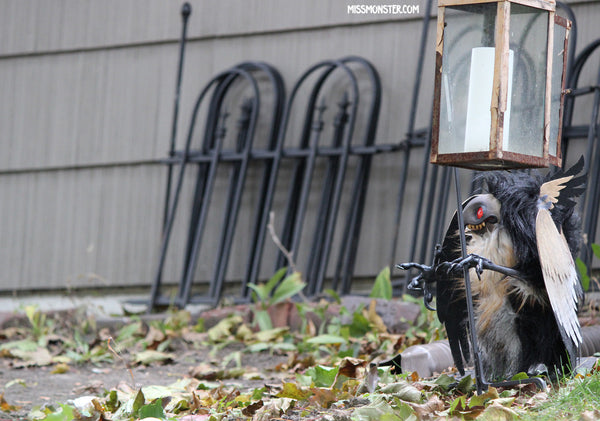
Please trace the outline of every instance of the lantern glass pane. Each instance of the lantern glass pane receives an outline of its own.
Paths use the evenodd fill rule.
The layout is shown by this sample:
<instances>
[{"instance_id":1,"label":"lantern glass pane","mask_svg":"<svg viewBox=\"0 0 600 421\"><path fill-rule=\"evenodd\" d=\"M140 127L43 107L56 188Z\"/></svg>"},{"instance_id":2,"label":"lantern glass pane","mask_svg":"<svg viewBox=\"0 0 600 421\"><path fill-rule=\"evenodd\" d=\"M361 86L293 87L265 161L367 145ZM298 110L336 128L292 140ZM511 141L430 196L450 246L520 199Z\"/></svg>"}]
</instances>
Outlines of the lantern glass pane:
<instances>
[{"instance_id":1,"label":"lantern glass pane","mask_svg":"<svg viewBox=\"0 0 600 421\"><path fill-rule=\"evenodd\" d=\"M493 78L493 53L491 63L485 49L493 49L497 7L496 3L481 4L446 7L446 23L444 34L442 77L440 98L439 138L438 153L442 154L481 151L489 151L489 144L491 92L491 82ZM471 78L472 64L477 65L476 59L491 65L491 72L479 72ZM473 98L473 93L478 91L473 85L482 84L486 85L489 81L489 98L485 95ZM474 51L481 51L480 56L474 55ZM484 78L476 77L483 74ZM482 109L478 104L484 104ZM474 118L476 112L478 116Z\"/></svg>"},{"instance_id":2,"label":"lantern glass pane","mask_svg":"<svg viewBox=\"0 0 600 421\"><path fill-rule=\"evenodd\" d=\"M551 102L549 153L552 156L557 156L558 137L560 120L560 111L562 87L563 66L566 55L564 50L566 34L566 27L559 25L554 25L554 52L552 60L551 97Z\"/></svg>"},{"instance_id":3,"label":"lantern glass pane","mask_svg":"<svg viewBox=\"0 0 600 421\"><path fill-rule=\"evenodd\" d=\"M514 62L512 78L509 82L509 94L510 116L507 123L505 114L504 131L509 130L508 142L503 143L503 150L541 157L543 156L544 122L544 110L546 90L547 46L548 22L548 12L546 11L512 3L509 32L509 40Z\"/></svg>"}]
</instances>

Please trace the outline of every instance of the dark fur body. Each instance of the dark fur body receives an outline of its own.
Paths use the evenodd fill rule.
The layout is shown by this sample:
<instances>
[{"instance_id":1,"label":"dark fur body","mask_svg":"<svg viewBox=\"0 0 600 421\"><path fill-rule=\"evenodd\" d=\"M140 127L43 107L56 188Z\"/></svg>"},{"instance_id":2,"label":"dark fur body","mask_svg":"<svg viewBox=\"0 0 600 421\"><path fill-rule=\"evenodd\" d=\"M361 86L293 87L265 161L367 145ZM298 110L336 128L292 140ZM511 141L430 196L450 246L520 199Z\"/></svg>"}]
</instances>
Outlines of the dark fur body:
<instances>
[{"instance_id":1,"label":"dark fur body","mask_svg":"<svg viewBox=\"0 0 600 421\"><path fill-rule=\"evenodd\" d=\"M492 367L498 367L496 360L500 358L501 352L489 352L487 362L488 370L493 377L507 377L518 372L528 372L540 363L545 364L549 371L569 372L570 363L576 360L576 349L563 342L557 322L548 300L538 254L535 223L540 186L546 180L539 175L533 176L523 173L490 173L484 177L488 191L502 203L501 222L497 229L506 231L511 240L515 263L513 267L523 274L526 282L524 286L527 290L525 295L516 290L508 291L505 297L506 303L502 310L514 314L514 326L504 326L505 330L513 329L520 342L520 350L514 372L499 372ZM581 238L580 219L570 203L556 205L552 212L553 219L558 229L563 231L574 259L579 250ZM486 332L478 332L482 342L482 346L493 350L506 345L495 343L485 343ZM512 284L524 284L521 280L513 279Z\"/></svg>"},{"instance_id":2,"label":"dark fur body","mask_svg":"<svg viewBox=\"0 0 600 421\"><path fill-rule=\"evenodd\" d=\"M510 377L519 372L530 372L540 364L545 364L551 374L568 373L577 356L577 349L571 341L567 341L557 322L547 294L537 248L536 219L541 186L545 181L566 175L561 171L555 171L545 177L521 172L493 172L482 175L486 192L494 196L501 204L500 218L491 232L467 232L467 248L469 253L478 254L500 265L516 269L521 273L520 280L492 271L483 271L482 280L478 281L473 269L471 278L475 308L476 328L485 376L488 381ZM459 370L463 372L463 360L470 360L466 321L467 317L464 284L461 279L446 279L441 275L437 280L437 306L439 319L446 327L454 360ZM575 203L572 198L582 193L581 177L561 193L560 199L551 210L551 216L558 230L563 233L573 257L579 252L581 238L580 220L574 209ZM460 256L460 245L457 233L459 227L454 217L443 244L437 263L454 260ZM583 294L580 288L576 291L582 302ZM580 172L582 164L569 171Z\"/></svg>"}]
</instances>

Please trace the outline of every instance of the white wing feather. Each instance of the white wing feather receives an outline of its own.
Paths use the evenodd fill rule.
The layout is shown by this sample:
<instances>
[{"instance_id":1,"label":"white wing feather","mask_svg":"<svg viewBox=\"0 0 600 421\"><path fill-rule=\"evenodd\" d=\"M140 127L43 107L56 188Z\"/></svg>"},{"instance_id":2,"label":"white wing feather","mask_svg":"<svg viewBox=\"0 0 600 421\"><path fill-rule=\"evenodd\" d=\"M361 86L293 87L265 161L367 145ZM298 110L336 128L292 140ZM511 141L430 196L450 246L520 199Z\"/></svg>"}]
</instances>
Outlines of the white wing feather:
<instances>
[{"instance_id":1,"label":"white wing feather","mask_svg":"<svg viewBox=\"0 0 600 421\"><path fill-rule=\"evenodd\" d=\"M558 231L548 209L542 207L538 212L536 219L536 231L537 245L544 281L552 309L559 324L577 347L582 343L581 330L577 315L578 300L576 294L578 279L577 271L569 247L563 234Z\"/></svg>"}]
</instances>

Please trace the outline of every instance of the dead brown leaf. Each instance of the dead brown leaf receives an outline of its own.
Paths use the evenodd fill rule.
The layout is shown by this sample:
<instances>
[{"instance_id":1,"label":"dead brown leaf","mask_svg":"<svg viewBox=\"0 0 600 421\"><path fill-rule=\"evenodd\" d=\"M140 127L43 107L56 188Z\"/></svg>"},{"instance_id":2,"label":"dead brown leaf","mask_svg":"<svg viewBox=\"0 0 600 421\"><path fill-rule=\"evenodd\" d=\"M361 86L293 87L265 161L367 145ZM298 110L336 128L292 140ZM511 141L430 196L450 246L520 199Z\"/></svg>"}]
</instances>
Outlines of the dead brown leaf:
<instances>
[{"instance_id":1,"label":"dead brown leaf","mask_svg":"<svg viewBox=\"0 0 600 421\"><path fill-rule=\"evenodd\" d=\"M51 374L63 374L69 371L70 369L69 365L65 363L58 363L60 364L56 364L51 372Z\"/></svg>"},{"instance_id":2,"label":"dead brown leaf","mask_svg":"<svg viewBox=\"0 0 600 421\"><path fill-rule=\"evenodd\" d=\"M486 419L491 419L497 421L510 421L518 418L518 414L513 410L504 406L500 403L494 401L480 414L486 417Z\"/></svg>"},{"instance_id":3,"label":"dead brown leaf","mask_svg":"<svg viewBox=\"0 0 600 421\"><path fill-rule=\"evenodd\" d=\"M261 400L258 401L253 403L243 409L242 410L242 414L247 417L253 417L256 412L261 408L264 406L264 402Z\"/></svg>"},{"instance_id":4,"label":"dead brown leaf","mask_svg":"<svg viewBox=\"0 0 600 421\"><path fill-rule=\"evenodd\" d=\"M444 410L445 406L443 401L436 395L432 395L430 399L424 404L410 403L409 404L413 409L417 415L418 419L426 419L429 417L436 415L436 413Z\"/></svg>"},{"instance_id":5,"label":"dead brown leaf","mask_svg":"<svg viewBox=\"0 0 600 421\"><path fill-rule=\"evenodd\" d=\"M21 408L20 406L12 405L7 402L4 397L4 394L0 394L0 410L4 412L10 412L18 410Z\"/></svg>"},{"instance_id":6,"label":"dead brown leaf","mask_svg":"<svg viewBox=\"0 0 600 421\"><path fill-rule=\"evenodd\" d=\"M166 338L165 334L160 330L153 326L149 326L149 328L144 340L148 344L147 348L155 351L159 344L163 342Z\"/></svg>"},{"instance_id":7,"label":"dead brown leaf","mask_svg":"<svg viewBox=\"0 0 600 421\"><path fill-rule=\"evenodd\" d=\"M375 330L380 333L387 333L387 328L381 317L377 314L376 309L376 301L374 298L370 303L369 308L365 315L365 316L371 324L374 329ZM362 312L365 313L365 311Z\"/></svg>"},{"instance_id":8,"label":"dead brown leaf","mask_svg":"<svg viewBox=\"0 0 600 421\"><path fill-rule=\"evenodd\" d=\"M343 375L350 378L358 378L364 376L364 370L362 370L368 363L368 361L350 357L345 357L340 363L338 369L338 375Z\"/></svg>"},{"instance_id":9,"label":"dead brown leaf","mask_svg":"<svg viewBox=\"0 0 600 421\"><path fill-rule=\"evenodd\" d=\"M205 332L198 332L188 329L184 329L182 332L181 336L184 341L194 344L195 343L200 343L208 340L208 334Z\"/></svg>"},{"instance_id":10,"label":"dead brown leaf","mask_svg":"<svg viewBox=\"0 0 600 421\"><path fill-rule=\"evenodd\" d=\"M51 365L53 361L52 357L49 352L46 348L40 347L33 351L24 351L15 349L11 350L12 356L21 359L22 361L13 363L13 367L18 368L30 367L35 366L44 366Z\"/></svg>"},{"instance_id":11,"label":"dead brown leaf","mask_svg":"<svg viewBox=\"0 0 600 421\"><path fill-rule=\"evenodd\" d=\"M315 388L310 388L313 394L309 399L313 404L317 404L324 408L330 408L331 404L337 401L338 397L335 391L327 388Z\"/></svg>"}]
</instances>

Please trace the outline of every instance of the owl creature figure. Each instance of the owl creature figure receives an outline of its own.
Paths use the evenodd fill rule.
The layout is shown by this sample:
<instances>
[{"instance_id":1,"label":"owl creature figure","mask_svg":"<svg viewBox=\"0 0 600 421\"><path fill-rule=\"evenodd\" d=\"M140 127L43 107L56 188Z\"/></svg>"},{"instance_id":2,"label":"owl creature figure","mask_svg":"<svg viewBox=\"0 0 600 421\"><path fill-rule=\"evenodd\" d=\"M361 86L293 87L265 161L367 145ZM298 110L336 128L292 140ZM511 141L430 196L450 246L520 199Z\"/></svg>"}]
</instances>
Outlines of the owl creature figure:
<instances>
[{"instance_id":1,"label":"owl creature figure","mask_svg":"<svg viewBox=\"0 0 600 421\"><path fill-rule=\"evenodd\" d=\"M470 360L467 305L463 275L465 266L470 268L475 324L484 376L489 382L508 378L519 372L531 372L543 363L551 376L568 374L575 365L582 340L581 331L576 312L584 298L573 258L579 251L581 237L580 220L576 213L574 198L584 192L585 175L579 175L584 165L582 159L567 172L555 168L545 177L524 172L491 172L482 176L487 193L472 196L462 204L468 257L462 258L456 213L441 246L437 248L433 266L410 263L399 265L402 269L414 268L422 273L410 284L424 286L425 291L435 283L437 313L446 330L453 359L460 373L464 375L464 362Z\"/></svg>"}]
</instances>

